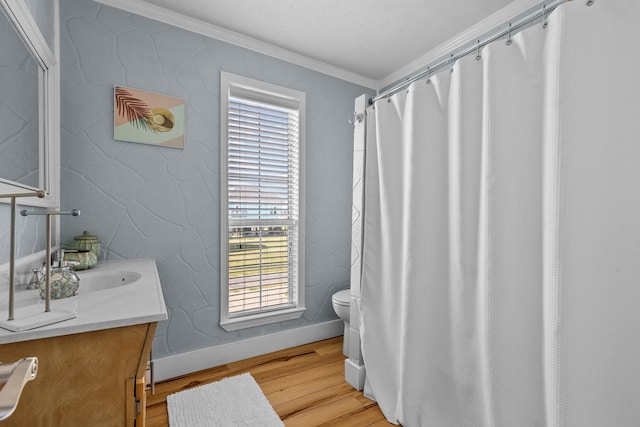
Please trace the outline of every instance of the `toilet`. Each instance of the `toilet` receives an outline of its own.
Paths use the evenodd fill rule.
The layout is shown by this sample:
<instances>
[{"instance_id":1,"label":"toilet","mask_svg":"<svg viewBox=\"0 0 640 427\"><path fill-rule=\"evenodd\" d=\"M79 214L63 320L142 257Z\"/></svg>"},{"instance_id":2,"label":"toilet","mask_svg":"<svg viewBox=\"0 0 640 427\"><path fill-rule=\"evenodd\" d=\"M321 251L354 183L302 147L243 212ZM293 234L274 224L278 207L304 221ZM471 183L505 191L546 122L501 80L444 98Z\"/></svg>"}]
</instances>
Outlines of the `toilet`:
<instances>
[{"instance_id":1,"label":"toilet","mask_svg":"<svg viewBox=\"0 0 640 427\"><path fill-rule=\"evenodd\" d=\"M350 290L346 289L335 293L332 297L332 304L335 312L340 319L344 321L343 355L349 356L349 351L350 307Z\"/></svg>"}]
</instances>

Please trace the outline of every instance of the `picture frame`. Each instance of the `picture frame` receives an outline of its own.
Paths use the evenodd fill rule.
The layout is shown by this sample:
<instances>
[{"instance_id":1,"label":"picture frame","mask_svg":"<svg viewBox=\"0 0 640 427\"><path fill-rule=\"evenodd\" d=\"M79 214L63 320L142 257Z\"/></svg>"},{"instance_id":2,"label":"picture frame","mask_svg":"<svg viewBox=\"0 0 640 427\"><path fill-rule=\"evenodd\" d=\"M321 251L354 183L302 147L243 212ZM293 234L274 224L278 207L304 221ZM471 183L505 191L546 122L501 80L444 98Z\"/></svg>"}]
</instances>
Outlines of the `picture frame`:
<instances>
[{"instance_id":1,"label":"picture frame","mask_svg":"<svg viewBox=\"0 0 640 427\"><path fill-rule=\"evenodd\" d=\"M183 149L184 143L185 103L184 99L117 85L114 88L114 139L120 141L131 142Z\"/></svg>"}]
</instances>

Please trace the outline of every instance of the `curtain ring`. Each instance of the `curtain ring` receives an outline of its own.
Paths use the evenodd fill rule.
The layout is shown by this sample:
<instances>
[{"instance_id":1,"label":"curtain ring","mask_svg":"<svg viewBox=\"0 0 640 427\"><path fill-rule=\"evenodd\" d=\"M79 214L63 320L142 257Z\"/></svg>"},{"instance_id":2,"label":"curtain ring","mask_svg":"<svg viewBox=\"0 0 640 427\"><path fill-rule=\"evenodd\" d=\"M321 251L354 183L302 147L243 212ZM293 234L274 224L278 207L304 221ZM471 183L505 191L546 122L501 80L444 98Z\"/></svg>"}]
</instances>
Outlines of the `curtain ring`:
<instances>
[{"instance_id":1,"label":"curtain ring","mask_svg":"<svg viewBox=\"0 0 640 427\"><path fill-rule=\"evenodd\" d=\"M481 58L480 51L480 40L478 40L477 43L476 54L476 58L474 58L478 61L480 61L482 57Z\"/></svg>"},{"instance_id":2,"label":"curtain ring","mask_svg":"<svg viewBox=\"0 0 640 427\"><path fill-rule=\"evenodd\" d=\"M594 0L588 0L586 4L588 6L592 6L594 4Z\"/></svg>"},{"instance_id":3,"label":"curtain ring","mask_svg":"<svg viewBox=\"0 0 640 427\"><path fill-rule=\"evenodd\" d=\"M512 32L512 25L510 22L509 25L508 38L505 45L510 46L512 43L511 30Z\"/></svg>"},{"instance_id":4,"label":"curtain ring","mask_svg":"<svg viewBox=\"0 0 640 427\"><path fill-rule=\"evenodd\" d=\"M543 4L542 12L543 16L543 24L542 28L545 29L548 27L547 17L546 10L546 4Z\"/></svg>"}]
</instances>

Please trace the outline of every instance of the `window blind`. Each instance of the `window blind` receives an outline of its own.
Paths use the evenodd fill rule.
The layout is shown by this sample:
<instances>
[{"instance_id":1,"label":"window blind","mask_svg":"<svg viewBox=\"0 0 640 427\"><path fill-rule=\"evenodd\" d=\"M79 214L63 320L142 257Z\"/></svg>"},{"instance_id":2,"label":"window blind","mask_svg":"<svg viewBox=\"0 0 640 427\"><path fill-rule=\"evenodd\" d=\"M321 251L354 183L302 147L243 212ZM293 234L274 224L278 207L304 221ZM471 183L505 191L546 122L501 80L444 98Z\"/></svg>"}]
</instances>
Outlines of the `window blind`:
<instances>
[{"instance_id":1,"label":"window blind","mask_svg":"<svg viewBox=\"0 0 640 427\"><path fill-rule=\"evenodd\" d=\"M229 284L229 317L290 307L295 304L295 294L297 287L299 188L299 115L296 109L239 97L230 97L228 105L228 178Z\"/></svg>"}]
</instances>

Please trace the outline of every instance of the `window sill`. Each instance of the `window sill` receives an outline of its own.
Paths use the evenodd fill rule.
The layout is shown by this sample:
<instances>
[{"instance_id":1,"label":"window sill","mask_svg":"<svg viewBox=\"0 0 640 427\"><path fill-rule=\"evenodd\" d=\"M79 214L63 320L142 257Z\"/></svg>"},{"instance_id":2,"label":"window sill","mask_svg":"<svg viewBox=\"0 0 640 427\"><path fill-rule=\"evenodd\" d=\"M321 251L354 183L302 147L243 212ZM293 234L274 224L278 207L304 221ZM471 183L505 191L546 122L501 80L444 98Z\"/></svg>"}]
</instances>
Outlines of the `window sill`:
<instances>
[{"instance_id":1,"label":"window sill","mask_svg":"<svg viewBox=\"0 0 640 427\"><path fill-rule=\"evenodd\" d=\"M220 326L227 331L234 331L247 328L266 325L268 324L291 320L301 317L306 309L305 307L298 307L289 309L251 315L229 319L221 321Z\"/></svg>"}]
</instances>

